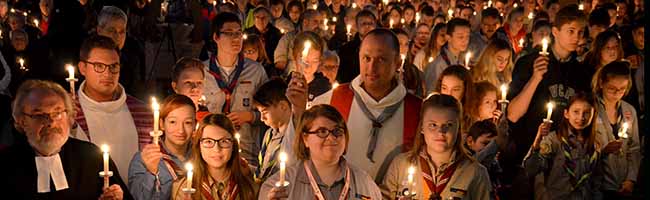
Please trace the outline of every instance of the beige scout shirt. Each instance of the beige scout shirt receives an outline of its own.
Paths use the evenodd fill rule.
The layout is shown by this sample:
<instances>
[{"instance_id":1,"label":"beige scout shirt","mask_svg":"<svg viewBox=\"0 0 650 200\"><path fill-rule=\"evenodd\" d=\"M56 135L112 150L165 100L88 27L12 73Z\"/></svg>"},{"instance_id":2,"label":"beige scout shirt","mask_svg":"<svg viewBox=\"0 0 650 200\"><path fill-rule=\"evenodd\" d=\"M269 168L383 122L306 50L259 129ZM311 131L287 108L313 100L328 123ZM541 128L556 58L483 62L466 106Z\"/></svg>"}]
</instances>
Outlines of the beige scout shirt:
<instances>
[{"instance_id":1,"label":"beige scout shirt","mask_svg":"<svg viewBox=\"0 0 650 200\"><path fill-rule=\"evenodd\" d=\"M338 199L343 187L345 183L345 168L347 165L350 169L350 188L348 198L353 200L360 199L368 199L377 200L382 198L380 190L369 175L357 167L348 163L344 158L338 163L341 167L341 174L332 185L327 185L322 182L311 161L300 161L287 169L286 174L286 180L290 182L290 183L287 189L289 197L287 198L292 200L315 199L315 194L311 187L310 182L302 162L307 162L322 193L326 199ZM260 189L258 200L266 200L267 198L266 194L275 186L275 183L279 181L279 173L276 173L264 182Z\"/></svg>"},{"instance_id":2,"label":"beige scout shirt","mask_svg":"<svg viewBox=\"0 0 650 200\"><path fill-rule=\"evenodd\" d=\"M460 162L441 195L442 199L450 199L477 200L490 200L491 185L488 173L486 168L476 161L470 160L464 160ZM419 160L412 162L408 159L408 154L404 153L396 157L391 164L385 177L383 182L380 186L383 198L386 199L396 199L396 195L398 191L402 191L407 180L408 172L408 168L412 165L416 170L414 177L417 199L429 199L422 195L424 191L424 187L428 187L424 181L422 171L420 167ZM429 158L427 160L432 167L433 165Z\"/></svg>"}]
</instances>

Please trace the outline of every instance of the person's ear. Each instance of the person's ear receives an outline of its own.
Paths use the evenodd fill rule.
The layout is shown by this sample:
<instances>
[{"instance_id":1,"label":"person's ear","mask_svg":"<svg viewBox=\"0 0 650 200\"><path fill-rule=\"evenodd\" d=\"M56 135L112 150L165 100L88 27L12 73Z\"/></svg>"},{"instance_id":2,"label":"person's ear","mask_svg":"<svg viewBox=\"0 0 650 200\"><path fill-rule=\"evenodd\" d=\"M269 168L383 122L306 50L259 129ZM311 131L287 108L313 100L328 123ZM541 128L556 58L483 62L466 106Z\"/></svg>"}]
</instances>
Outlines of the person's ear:
<instances>
[{"instance_id":1,"label":"person's ear","mask_svg":"<svg viewBox=\"0 0 650 200\"><path fill-rule=\"evenodd\" d=\"M171 86L175 93L179 93L179 91L178 91L176 82L172 81L171 84Z\"/></svg>"},{"instance_id":2,"label":"person's ear","mask_svg":"<svg viewBox=\"0 0 650 200\"><path fill-rule=\"evenodd\" d=\"M568 109L569 108L565 109L564 108L563 115L565 119L569 119L569 113Z\"/></svg>"},{"instance_id":3,"label":"person's ear","mask_svg":"<svg viewBox=\"0 0 650 200\"><path fill-rule=\"evenodd\" d=\"M85 62L80 62L82 61L78 62L78 66L80 74L84 76L85 78L87 71L87 66Z\"/></svg>"},{"instance_id":4,"label":"person's ear","mask_svg":"<svg viewBox=\"0 0 650 200\"><path fill-rule=\"evenodd\" d=\"M554 25L551 29L552 34L554 38L557 38L560 31L561 30L556 27Z\"/></svg>"},{"instance_id":5,"label":"person's ear","mask_svg":"<svg viewBox=\"0 0 650 200\"><path fill-rule=\"evenodd\" d=\"M218 42L219 38L219 36L216 32L214 33L213 34L213 38L212 38L215 43Z\"/></svg>"}]
</instances>

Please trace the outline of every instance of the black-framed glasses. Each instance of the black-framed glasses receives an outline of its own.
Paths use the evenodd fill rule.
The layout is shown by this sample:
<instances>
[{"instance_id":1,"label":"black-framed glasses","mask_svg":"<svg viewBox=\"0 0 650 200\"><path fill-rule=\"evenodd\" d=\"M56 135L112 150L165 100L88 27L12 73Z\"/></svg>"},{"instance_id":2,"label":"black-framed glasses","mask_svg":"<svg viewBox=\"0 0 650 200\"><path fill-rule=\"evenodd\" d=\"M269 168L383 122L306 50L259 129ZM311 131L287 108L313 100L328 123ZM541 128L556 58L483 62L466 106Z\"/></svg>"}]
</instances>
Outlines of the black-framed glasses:
<instances>
[{"instance_id":1,"label":"black-framed glasses","mask_svg":"<svg viewBox=\"0 0 650 200\"><path fill-rule=\"evenodd\" d=\"M94 72L101 73L105 72L107 68L108 68L111 73L116 74L120 72L120 63L107 64L96 62L91 62L84 60L80 61L91 65L93 65Z\"/></svg>"},{"instance_id":2,"label":"black-framed glasses","mask_svg":"<svg viewBox=\"0 0 650 200\"><path fill-rule=\"evenodd\" d=\"M345 133L345 129L341 127L337 127L333 129L329 129L321 127L314 131L304 131L305 134L314 134L319 137L324 139L327 138L330 134L337 138L344 135Z\"/></svg>"},{"instance_id":3,"label":"black-framed glasses","mask_svg":"<svg viewBox=\"0 0 650 200\"><path fill-rule=\"evenodd\" d=\"M450 122L450 123L439 124L433 123L429 123L425 125L426 129L427 129L432 132L436 132L447 133L451 128L455 126L455 124L454 122Z\"/></svg>"},{"instance_id":4,"label":"black-framed glasses","mask_svg":"<svg viewBox=\"0 0 650 200\"><path fill-rule=\"evenodd\" d=\"M206 138L201 138L199 141L200 145L205 148L213 148L216 146L217 146L221 149L227 149L232 148L234 142L232 138L224 138L220 139Z\"/></svg>"},{"instance_id":5,"label":"black-framed glasses","mask_svg":"<svg viewBox=\"0 0 650 200\"><path fill-rule=\"evenodd\" d=\"M60 111L47 113L31 114L23 112L24 115L34 120L41 122L45 122L50 120L55 121L62 120L67 113L67 110L62 110L64 111Z\"/></svg>"},{"instance_id":6,"label":"black-framed glasses","mask_svg":"<svg viewBox=\"0 0 650 200\"><path fill-rule=\"evenodd\" d=\"M244 34L240 31L220 31L219 33L224 35L230 38L238 38L242 36Z\"/></svg>"}]
</instances>

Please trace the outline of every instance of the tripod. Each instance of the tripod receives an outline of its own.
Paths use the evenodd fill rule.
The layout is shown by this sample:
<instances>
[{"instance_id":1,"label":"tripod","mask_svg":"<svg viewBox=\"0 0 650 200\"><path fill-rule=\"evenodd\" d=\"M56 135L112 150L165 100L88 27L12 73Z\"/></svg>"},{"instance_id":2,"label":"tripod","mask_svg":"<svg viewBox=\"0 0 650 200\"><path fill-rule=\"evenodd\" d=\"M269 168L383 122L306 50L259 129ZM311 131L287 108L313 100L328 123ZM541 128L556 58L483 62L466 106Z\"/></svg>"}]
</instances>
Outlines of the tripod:
<instances>
[{"instance_id":1,"label":"tripod","mask_svg":"<svg viewBox=\"0 0 650 200\"><path fill-rule=\"evenodd\" d=\"M167 46L168 52L171 52L174 58L173 63L176 63L177 59L175 43L173 35L170 24L169 23L165 23L163 24L162 25L164 30L163 30L162 38L158 47L155 54L154 59L151 66L148 78L150 79L146 82L149 82L151 86L152 81L156 81L154 77L157 71L155 66L157 66L158 58L163 45L165 40L167 39Z\"/></svg>"}]
</instances>

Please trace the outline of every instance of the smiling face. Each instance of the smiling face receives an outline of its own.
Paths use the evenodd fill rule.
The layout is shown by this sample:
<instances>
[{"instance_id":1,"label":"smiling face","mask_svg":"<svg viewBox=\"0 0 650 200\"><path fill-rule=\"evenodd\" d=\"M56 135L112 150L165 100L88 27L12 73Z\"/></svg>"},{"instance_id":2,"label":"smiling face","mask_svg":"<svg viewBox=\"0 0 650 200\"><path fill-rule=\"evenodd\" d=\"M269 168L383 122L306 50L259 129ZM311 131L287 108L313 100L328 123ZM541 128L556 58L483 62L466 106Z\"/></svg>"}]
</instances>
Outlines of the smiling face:
<instances>
[{"instance_id":1,"label":"smiling face","mask_svg":"<svg viewBox=\"0 0 650 200\"><path fill-rule=\"evenodd\" d=\"M452 111L448 109L442 109L433 107L435 108L427 108L423 114L423 126L421 134L423 134L427 149L429 153L444 153L452 150L453 146L458 136L459 128L458 113Z\"/></svg>"},{"instance_id":2,"label":"smiling face","mask_svg":"<svg viewBox=\"0 0 650 200\"><path fill-rule=\"evenodd\" d=\"M570 107L564 110L564 116L571 126L577 130L582 130L588 126L591 122L594 112L594 108L588 103L584 101L577 101L572 103Z\"/></svg>"},{"instance_id":3,"label":"smiling face","mask_svg":"<svg viewBox=\"0 0 650 200\"><path fill-rule=\"evenodd\" d=\"M232 156L233 147L227 148L220 148L218 143L216 141L213 148L206 148L201 145L200 149L201 153L201 158L206 162L209 167L214 168L222 168L226 167L227 163ZM207 125L203 130L201 138L208 138L218 140L229 138L234 140L229 132L222 128L214 125Z\"/></svg>"},{"instance_id":4,"label":"smiling face","mask_svg":"<svg viewBox=\"0 0 650 200\"><path fill-rule=\"evenodd\" d=\"M390 87L391 83L395 76L397 70L401 63L398 53L388 44L384 41L385 37L374 35L370 35L364 39L361 45L359 54L360 66L360 77L362 82L366 88L375 88L379 90Z\"/></svg>"},{"instance_id":5,"label":"smiling face","mask_svg":"<svg viewBox=\"0 0 650 200\"><path fill-rule=\"evenodd\" d=\"M324 161L329 163L336 162L340 159L344 152L347 145L345 135L341 135L337 137L330 133L327 138L321 138L314 134L308 134L303 137L303 141L305 145L309 150L309 154L311 159ZM311 126L308 130L310 132L314 132L320 129L335 130L333 129L337 128L337 123L325 117L317 117L312 121Z\"/></svg>"},{"instance_id":6,"label":"smiling face","mask_svg":"<svg viewBox=\"0 0 650 200\"><path fill-rule=\"evenodd\" d=\"M183 146L187 145L189 141L196 124L195 113L194 108L187 106L183 106L177 108L173 110L163 119L162 128L165 134L165 143L169 142L171 144L177 146Z\"/></svg>"}]
</instances>

